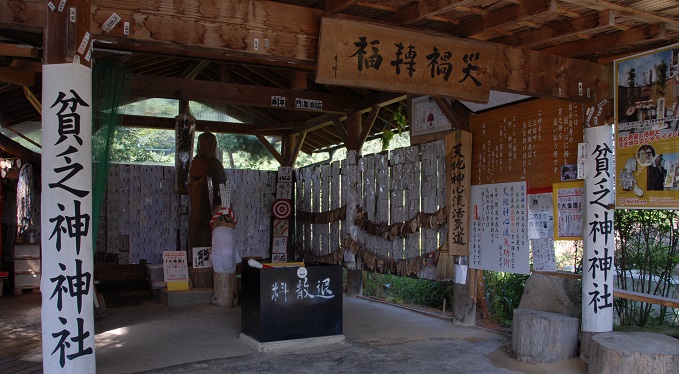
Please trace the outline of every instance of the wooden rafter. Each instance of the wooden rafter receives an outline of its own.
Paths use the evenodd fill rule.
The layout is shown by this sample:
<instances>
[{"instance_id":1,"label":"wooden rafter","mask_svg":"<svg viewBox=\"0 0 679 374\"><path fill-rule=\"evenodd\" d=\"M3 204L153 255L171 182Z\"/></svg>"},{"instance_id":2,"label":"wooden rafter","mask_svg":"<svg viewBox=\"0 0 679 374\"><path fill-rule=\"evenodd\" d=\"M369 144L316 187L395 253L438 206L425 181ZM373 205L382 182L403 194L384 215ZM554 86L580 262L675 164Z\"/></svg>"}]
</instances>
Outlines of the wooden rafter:
<instances>
[{"instance_id":1,"label":"wooden rafter","mask_svg":"<svg viewBox=\"0 0 679 374\"><path fill-rule=\"evenodd\" d=\"M342 122L338 119L333 119L333 124L337 133L341 139L343 143L346 143L347 139L347 132Z\"/></svg>"},{"instance_id":2,"label":"wooden rafter","mask_svg":"<svg viewBox=\"0 0 679 374\"><path fill-rule=\"evenodd\" d=\"M305 132L298 134L296 137L295 144L290 160L287 161L290 166L294 166L301 150L307 133Z\"/></svg>"},{"instance_id":3,"label":"wooden rafter","mask_svg":"<svg viewBox=\"0 0 679 374\"><path fill-rule=\"evenodd\" d=\"M279 163L282 167L286 165L286 163L284 159L281 155L266 138L262 135L255 135L264 146L274 157Z\"/></svg>"},{"instance_id":4,"label":"wooden rafter","mask_svg":"<svg viewBox=\"0 0 679 374\"><path fill-rule=\"evenodd\" d=\"M210 63L210 61L195 61L191 62L189 66L180 74L180 78L189 79L195 79Z\"/></svg>"},{"instance_id":5,"label":"wooden rafter","mask_svg":"<svg viewBox=\"0 0 679 374\"><path fill-rule=\"evenodd\" d=\"M374 106L371 110L366 121L364 122L358 141L359 149L362 147L368 137L368 136L380 110L380 106Z\"/></svg>"},{"instance_id":6,"label":"wooden rafter","mask_svg":"<svg viewBox=\"0 0 679 374\"><path fill-rule=\"evenodd\" d=\"M351 106L352 100L345 96L314 92L293 90L260 86L184 79L176 78L138 75L133 78L131 91L134 96L178 99L185 98L198 101L217 101L226 102L236 105L242 105L271 108L271 96L285 96L287 104L285 109L292 110L301 110L294 107L295 98L300 98L323 101L323 112L329 112L342 113Z\"/></svg>"}]
</instances>

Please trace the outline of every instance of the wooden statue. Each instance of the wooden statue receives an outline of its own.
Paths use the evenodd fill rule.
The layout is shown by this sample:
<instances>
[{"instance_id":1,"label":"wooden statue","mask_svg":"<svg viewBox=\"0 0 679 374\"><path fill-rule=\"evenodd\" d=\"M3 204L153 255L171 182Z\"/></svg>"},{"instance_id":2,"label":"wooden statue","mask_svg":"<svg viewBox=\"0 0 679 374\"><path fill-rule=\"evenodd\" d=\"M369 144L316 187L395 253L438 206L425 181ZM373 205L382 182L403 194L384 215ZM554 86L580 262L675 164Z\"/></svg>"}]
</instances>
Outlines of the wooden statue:
<instances>
[{"instance_id":1,"label":"wooden statue","mask_svg":"<svg viewBox=\"0 0 679 374\"><path fill-rule=\"evenodd\" d=\"M198 137L197 154L193 159L189 171L189 183L188 187L190 200L189 217L189 252L195 247L209 247L211 243L211 235L210 220L214 209L221 206L221 201L219 193L219 185L225 183L226 175L223 165L217 157L217 141L215 135L207 130ZM208 177L212 183L212 192L208 187ZM190 252L187 257L191 261L192 257Z\"/></svg>"}]
</instances>

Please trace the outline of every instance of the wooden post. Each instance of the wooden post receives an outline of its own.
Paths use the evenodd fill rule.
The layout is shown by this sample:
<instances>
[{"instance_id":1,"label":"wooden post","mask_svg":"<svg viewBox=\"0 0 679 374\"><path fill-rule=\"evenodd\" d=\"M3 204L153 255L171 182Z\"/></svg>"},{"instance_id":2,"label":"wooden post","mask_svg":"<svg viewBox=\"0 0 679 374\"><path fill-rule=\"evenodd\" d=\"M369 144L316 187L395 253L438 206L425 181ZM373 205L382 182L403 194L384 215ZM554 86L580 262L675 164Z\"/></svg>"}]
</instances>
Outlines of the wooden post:
<instances>
[{"instance_id":1,"label":"wooden post","mask_svg":"<svg viewBox=\"0 0 679 374\"><path fill-rule=\"evenodd\" d=\"M362 131L362 124L361 115L355 112L347 113L347 136L346 141L347 151L347 170L342 172L348 176L348 186L343 187L347 193L346 204L347 205L346 216L347 232L352 239L357 240L357 227L355 226L353 218L356 211L356 206L358 199L356 186L360 173L359 174L357 163L360 156L362 143L360 146L359 141ZM347 290L347 295L362 295L363 275L360 263L360 257L345 253L345 258L353 259L354 261L347 270L348 285Z\"/></svg>"},{"instance_id":2,"label":"wooden post","mask_svg":"<svg viewBox=\"0 0 679 374\"><path fill-rule=\"evenodd\" d=\"M360 113L355 112L347 113L347 143L346 141L348 151L356 151L357 156L361 154L361 148L362 144L359 144L359 141L362 130L362 122Z\"/></svg>"}]
</instances>

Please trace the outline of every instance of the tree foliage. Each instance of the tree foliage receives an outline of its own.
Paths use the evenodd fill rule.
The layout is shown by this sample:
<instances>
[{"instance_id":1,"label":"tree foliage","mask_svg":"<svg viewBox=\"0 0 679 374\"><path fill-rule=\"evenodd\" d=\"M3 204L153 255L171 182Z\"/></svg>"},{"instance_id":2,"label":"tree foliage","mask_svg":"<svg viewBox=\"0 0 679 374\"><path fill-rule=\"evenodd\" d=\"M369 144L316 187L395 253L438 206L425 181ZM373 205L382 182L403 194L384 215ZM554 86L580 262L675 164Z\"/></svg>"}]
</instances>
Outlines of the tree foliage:
<instances>
[{"instance_id":1,"label":"tree foliage","mask_svg":"<svg viewBox=\"0 0 679 374\"><path fill-rule=\"evenodd\" d=\"M675 293L677 285L673 277L677 267L679 251L679 214L674 210L629 210L615 210L616 252L615 250L616 277L617 287L629 290L667 297L676 297ZM644 326L654 317L652 304L617 298L615 304L617 313L622 325L634 325ZM657 323L664 324L667 307L660 307L657 317Z\"/></svg>"}]
</instances>

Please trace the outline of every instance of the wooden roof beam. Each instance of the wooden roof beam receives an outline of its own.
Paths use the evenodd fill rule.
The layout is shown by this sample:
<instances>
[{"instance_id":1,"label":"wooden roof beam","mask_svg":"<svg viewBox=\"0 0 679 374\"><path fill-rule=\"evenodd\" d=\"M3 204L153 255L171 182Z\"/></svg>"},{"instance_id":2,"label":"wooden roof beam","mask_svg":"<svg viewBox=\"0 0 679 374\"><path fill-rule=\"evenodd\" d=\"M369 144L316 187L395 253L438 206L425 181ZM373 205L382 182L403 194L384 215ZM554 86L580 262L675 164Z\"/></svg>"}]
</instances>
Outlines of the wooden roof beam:
<instances>
[{"instance_id":1,"label":"wooden roof beam","mask_svg":"<svg viewBox=\"0 0 679 374\"><path fill-rule=\"evenodd\" d=\"M198 101L219 101L239 105L271 108L271 96L281 96L286 98L286 105L284 109L293 110L304 110L295 108L295 98L323 101L323 112L343 113L353 105L353 100L343 95L294 90L260 86L196 80L191 80L176 78L138 75L132 78L131 94L136 96L175 99L188 99Z\"/></svg>"},{"instance_id":2,"label":"wooden roof beam","mask_svg":"<svg viewBox=\"0 0 679 374\"><path fill-rule=\"evenodd\" d=\"M41 163L41 158L40 154L34 152L7 137L7 136L0 134L0 149L4 152L8 153L24 160L27 160L38 165L42 164Z\"/></svg>"},{"instance_id":3,"label":"wooden roof beam","mask_svg":"<svg viewBox=\"0 0 679 374\"><path fill-rule=\"evenodd\" d=\"M665 24L657 24L653 25L646 25L634 28L626 31L593 36L586 40L581 40L544 49L541 51L570 57L595 55L605 48L616 47L627 48L631 48L635 45L643 44L655 41L666 41L665 28Z\"/></svg>"},{"instance_id":4,"label":"wooden roof beam","mask_svg":"<svg viewBox=\"0 0 679 374\"><path fill-rule=\"evenodd\" d=\"M610 1L602 0L560 0L560 1L573 4L582 7L598 10L604 10L608 9L616 11L622 16L629 16L641 21L651 24L664 23L667 29L675 31L679 31L679 20L660 16L656 14L637 10L624 5L617 4Z\"/></svg>"},{"instance_id":5,"label":"wooden roof beam","mask_svg":"<svg viewBox=\"0 0 679 374\"><path fill-rule=\"evenodd\" d=\"M181 55L187 57L210 59L214 61L242 61L249 64L290 67L292 61L296 70L315 71L320 20L326 11L273 2L237 0L229 1L230 7L201 7L201 11L205 8L207 14L196 14L197 7L182 7L188 11L181 14L170 11L178 8L173 0L161 0L163 12L155 12L155 8L140 10L138 0L94 0L92 6L92 21L91 33L97 47L105 44L112 49L150 53ZM508 60L520 55L528 56L526 52L519 48L508 49L502 45L497 45L497 49L503 51L496 61L501 63L493 74L497 76L492 88L507 92L521 92L532 96L551 97L567 100L579 100L577 87L573 90L555 89L554 85L538 84L533 80L537 74L544 81L561 80L564 75L563 71L557 71L555 76L547 75L544 66L549 66L548 72L555 73L551 65L517 65ZM0 1L0 26L8 25L11 29L44 29L47 9L43 1L33 0L18 0L23 7L8 6L10 2ZM564 73L570 76L594 76L600 81L610 81L611 77L603 77L601 73L607 71L606 67L597 64L562 60L554 61L555 56L542 56L537 52L529 58L541 61L558 62L560 67L573 66L579 71ZM122 22L107 34L100 27L113 11L132 23L132 33L128 36L122 35ZM270 49L254 50L253 42L255 38L261 39L261 35L276 35L269 40ZM679 22L669 19L667 23L673 27ZM589 3L597 3L603 0L583 0ZM196 0L176 0L188 4ZM195 19L204 19L206 23L196 23ZM573 3L581 0L566 0ZM531 4L536 0L526 0Z\"/></svg>"},{"instance_id":6,"label":"wooden roof beam","mask_svg":"<svg viewBox=\"0 0 679 374\"><path fill-rule=\"evenodd\" d=\"M210 63L210 61L201 60L203 61L194 61L180 74L180 78L189 79L191 80L196 78Z\"/></svg>"},{"instance_id":7,"label":"wooden roof beam","mask_svg":"<svg viewBox=\"0 0 679 374\"><path fill-rule=\"evenodd\" d=\"M585 32L592 34L606 30L613 29L616 25L616 14L614 11L607 10L596 13L572 19L552 26L541 27L540 29L532 30L515 35L494 40L500 43L515 46L520 46L528 48L570 37Z\"/></svg>"},{"instance_id":8,"label":"wooden roof beam","mask_svg":"<svg viewBox=\"0 0 679 374\"><path fill-rule=\"evenodd\" d=\"M0 67L0 82L7 83L19 86L35 86L35 77L36 73L30 70L17 68L12 66L8 66L4 67Z\"/></svg>"},{"instance_id":9,"label":"wooden roof beam","mask_svg":"<svg viewBox=\"0 0 679 374\"><path fill-rule=\"evenodd\" d=\"M358 3L358 0L328 0L327 2L326 9L328 13L338 13L343 11Z\"/></svg>"},{"instance_id":10,"label":"wooden roof beam","mask_svg":"<svg viewBox=\"0 0 679 374\"><path fill-rule=\"evenodd\" d=\"M531 21L535 16L550 14L559 12L559 7L556 0L528 0L520 4L512 5L489 12L485 15L471 19L460 25L454 28L454 34L460 37L476 39L478 35L486 34L494 29L500 28L509 24L513 24L523 21Z\"/></svg>"},{"instance_id":11,"label":"wooden roof beam","mask_svg":"<svg viewBox=\"0 0 679 374\"><path fill-rule=\"evenodd\" d=\"M92 5L92 35L98 41L107 41L116 44L128 44L132 41L151 47L176 49L190 51L206 50L222 56L233 54L291 62L313 62L316 56L320 18L325 12L321 10L270 1L254 0L230 0L227 6L200 6L198 0L157 0L154 7L139 7L139 0L93 0ZM123 34L122 21L107 34L100 28L114 11L124 20L131 22L130 32L127 36ZM178 11L172 12L173 9L182 9L182 13Z\"/></svg>"},{"instance_id":12,"label":"wooden roof beam","mask_svg":"<svg viewBox=\"0 0 679 374\"><path fill-rule=\"evenodd\" d=\"M586 61L563 57L552 54L498 45L496 49L494 66L501 67L491 71L489 77L491 89L499 91L516 93L536 97L548 97L584 103L597 103L605 98L612 99L613 91L611 79L613 75L610 67ZM579 89L580 82L583 88L582 94Z\"/></svg>"},{"instance_id":13,"label":"wooden roof beam","mask_svg":"<svg viewBox=\"0 0 679 374\"><path fill-rule=\"evenodd\" d=\"M465 1L462 0L424 0L420 1L414 2L399 11L387 19L401 25L408 25L449 12Z\"/></svg>"},{"instance_id":14,"label":"wooden roof beam","mask_svg":"<svg viewBox=\"0 0 679 374\"><path fill-rule=\"evenodd\" d=\"M18 57L29 58L37 58L40 52L38 49L31 46L20 44L4 43L0 43L0 56Z\"/></svg>"},{"instance_id":15,"label":"wooden roof beam","mask_svg":"<svg viewBox=\"0 0 679 374\"><path fill-rule=\"evenodd\" d=\"M283 134L288 130L301 124L290 123L284 124L272 124L264 125L243 123L196 120L197 128L202 128L209 127L210 131L214 133L224 133L248 135L279 135ZM124 115L121 126L126 127L142 128L163 129L171 130L175 129L175 118L128 115Z\"/></svg>"},{"instance_id":16,"label":"wooden roof beam","mask_svg":"<svg viewBox=\"0 0 679 374\"><path fill-rule=\"evenodd\" d=\"M286 165L285 161L281 155L265 137L261 135L256 135L259 140L264 146L272 155L278 161L281 166L286 166Z\"/></svg>"}]
</instances>

